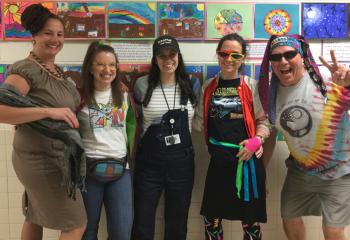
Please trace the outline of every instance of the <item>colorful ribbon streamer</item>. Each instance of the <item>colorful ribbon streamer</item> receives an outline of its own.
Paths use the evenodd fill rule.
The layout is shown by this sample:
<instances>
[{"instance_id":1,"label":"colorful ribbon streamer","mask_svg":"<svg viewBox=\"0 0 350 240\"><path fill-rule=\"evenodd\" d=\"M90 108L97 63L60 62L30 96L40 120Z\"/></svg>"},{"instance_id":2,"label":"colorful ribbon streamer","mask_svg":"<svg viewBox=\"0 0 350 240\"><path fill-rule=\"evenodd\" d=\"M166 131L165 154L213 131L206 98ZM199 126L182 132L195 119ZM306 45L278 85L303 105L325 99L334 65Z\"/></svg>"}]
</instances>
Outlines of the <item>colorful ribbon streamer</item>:
<instances>
[{"instance_id":1,"label":"colorful ribbon streamer","mask_svg":"<svg viewBox=\"0 0 350 240\"><path fill-rule=\"evenodd\" d=\"M253 157L247 161L239 161L237 166L236 175L236 184L237 194L238 198L241 198L240 191L241 193L242 185L243 185L244 195L244 201L248 201L250 200L249 189L249 174L248 163L249 165L254 198L258 199L258 195L257 184L255 166ZM210 143L215 145L220 146L237 149L241 150L244 147L242 146L226 142L218 141L211 137L210 136L209 141ZM243 179L244 185L242 183L242 177Z\"/></svg>"}]
</instances>

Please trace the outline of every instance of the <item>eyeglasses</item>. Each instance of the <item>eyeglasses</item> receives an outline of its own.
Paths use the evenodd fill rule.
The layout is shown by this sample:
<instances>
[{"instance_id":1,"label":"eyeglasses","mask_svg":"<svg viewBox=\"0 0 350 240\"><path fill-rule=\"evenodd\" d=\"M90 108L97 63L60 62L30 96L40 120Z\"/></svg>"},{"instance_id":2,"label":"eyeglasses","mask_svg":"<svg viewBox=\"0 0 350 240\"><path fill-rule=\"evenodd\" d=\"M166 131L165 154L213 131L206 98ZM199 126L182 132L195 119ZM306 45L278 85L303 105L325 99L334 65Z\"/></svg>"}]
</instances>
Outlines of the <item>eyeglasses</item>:
<instances>
[{"instance_id":1,"label":"eyeglasses","mask_svg":"<svg viewBox=\"0 0 350 240\"><path fill-rule=\"evenodd\" d=\"M98 63L94 63L92 64L101 69L107 68L107 67L111 69L117 69L118 65L117 63L113 63L109 64L100 63L96 62Z\"/></svg>"},{"instance_id":2,"label":"eyeglasses","mask_svg":"<svg viewBox=\"0 0 350 240\"><path fill-rule=\"evenodd\" d=\"M292 51L287 51L283 53L275 54L271 54L269 58L271 62L272 61L281 61L283 56L286 60L290 60L294 58L298 53L298 51L296 50L290 50Z\"/></svg>"},{"instance_id":3,"label":"eyeglasses","mask_svg":"<svg viewBox=\"0 0 350 240\"><path fill-rule=\"evenodd\" d=\"M242 59L246 56L245 55L238 53L230 51L217 51L217 54L221 57L225 59L229 57L232 59L230 60L237 61Z\"/></svg>"}]
</instances>

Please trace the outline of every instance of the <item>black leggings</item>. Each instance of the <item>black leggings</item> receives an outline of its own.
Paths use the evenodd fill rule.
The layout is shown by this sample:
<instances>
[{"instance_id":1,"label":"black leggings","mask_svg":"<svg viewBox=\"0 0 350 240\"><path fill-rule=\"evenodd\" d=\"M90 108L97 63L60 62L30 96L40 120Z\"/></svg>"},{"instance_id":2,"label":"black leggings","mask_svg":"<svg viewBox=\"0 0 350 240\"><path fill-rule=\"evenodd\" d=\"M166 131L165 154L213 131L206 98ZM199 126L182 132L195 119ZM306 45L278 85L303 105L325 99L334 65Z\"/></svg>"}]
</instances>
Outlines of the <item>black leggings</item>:
<instances>
[{"instance_id":1,"label":"black leggings","mask_svg":"<svg viewBox=\"0 0 350 240\"><path fill-rule=\"evenodd\" d=\"M223 240L222 218L204 217L205 229L205 240ZM247 224L242 222L242 227L244 232L244 236L243 240L262 240L261 236L260 225L253 223L251 223Z\"/></svg>"}]
</instances>

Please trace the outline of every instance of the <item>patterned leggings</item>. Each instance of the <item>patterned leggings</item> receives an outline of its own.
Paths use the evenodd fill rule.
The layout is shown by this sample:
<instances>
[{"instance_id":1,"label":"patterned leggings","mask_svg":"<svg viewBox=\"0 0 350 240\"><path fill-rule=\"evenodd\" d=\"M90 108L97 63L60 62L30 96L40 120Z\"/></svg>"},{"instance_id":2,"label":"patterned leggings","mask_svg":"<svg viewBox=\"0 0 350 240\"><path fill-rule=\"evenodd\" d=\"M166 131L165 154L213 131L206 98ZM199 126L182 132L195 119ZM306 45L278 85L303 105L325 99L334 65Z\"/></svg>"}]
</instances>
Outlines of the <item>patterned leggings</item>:
<instances>
[{"instance_id":1,"label":"patterned leggings","mask_svg":"<svg viewBox=\"0 0 350 240\"><path fill-rule=\"evenodd\" d=\"M204 217L205 227L205 239L208 240L223 240L222 218L212 218ZM244 224L242 221L242 227L244 232L244 236L243 240L262 240L260 225L256 224Z\"/></svg>"}]
</instances>

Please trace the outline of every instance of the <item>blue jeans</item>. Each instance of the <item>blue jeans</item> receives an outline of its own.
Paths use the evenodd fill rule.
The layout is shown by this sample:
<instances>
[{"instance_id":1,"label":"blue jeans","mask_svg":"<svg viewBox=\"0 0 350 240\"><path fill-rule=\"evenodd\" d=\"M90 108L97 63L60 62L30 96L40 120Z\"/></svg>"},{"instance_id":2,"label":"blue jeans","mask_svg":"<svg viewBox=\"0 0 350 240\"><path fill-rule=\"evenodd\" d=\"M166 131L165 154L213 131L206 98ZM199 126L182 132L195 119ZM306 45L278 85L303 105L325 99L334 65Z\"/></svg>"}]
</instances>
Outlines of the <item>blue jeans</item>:
<instances>
[{"instance_id":1,"label":"blue jeans","mask_svg":"<svg viewBox=\"0 0 350 240\"><path fill-rule=\"evenodd\" d=\"M97 181L91 178L87 177L87 192L82 193L83 198L87 214L88 220L86 229L82 239L85 240L97 240L98 227L100 219L102 204L104 204L107 218L107 224L108 240L130 240L131 235L132 221L132 187L130 171L126 170L122 177L119 180L105 183Z\"/></svg>"}]
</instances>

